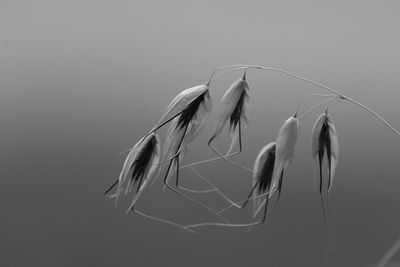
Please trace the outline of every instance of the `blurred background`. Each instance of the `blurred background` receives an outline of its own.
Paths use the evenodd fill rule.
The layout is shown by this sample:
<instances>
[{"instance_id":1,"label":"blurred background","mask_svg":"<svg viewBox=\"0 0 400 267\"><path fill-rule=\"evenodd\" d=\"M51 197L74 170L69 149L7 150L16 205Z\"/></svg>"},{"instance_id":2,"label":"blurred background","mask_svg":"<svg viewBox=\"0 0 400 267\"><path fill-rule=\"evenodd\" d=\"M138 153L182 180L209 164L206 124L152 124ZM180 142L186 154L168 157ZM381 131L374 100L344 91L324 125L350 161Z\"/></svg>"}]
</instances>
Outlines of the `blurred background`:
<instances>
[{"instance_id":1,"label":"blurred background","mask_svg":"<svg viewBox=\"0 0 400 267\"><path fill-rule=\"evenodd\" d=\"M365 266L377 262L400 234L399 193L400 182L398 172L400 138L367 112L349 103L338 101L329 107L338 131L340 150L339 161L330 200L335 249L325 265L324 246L325 239L319 197L312 184L312 163L310 155L311 128L322 108L303 119L294 161L286 172L281 200L263 225L250 230L212 227L199 228L196 235L125 212L131 195L115 209L113 201L104 197L103 192L118 176L124 160L118 153L135 144L154 124L165 107L182 90L205 82L216 67L228 64L249 63L281 68L325 84L371 107L400 130L399 117L400 5L398 1L192 1L122 1L83 0L55 1L23 1L1 0L0 5L0 93L1 150L0 209L0 262L2 266L190 266ZM282 123L290 116L301 99L310 93L325 93L321 89L278 73L250 70L247 75L255 107L254 115L244 134L244 152L234 160L251 168L260 149L275 138ZM219 220L213 214L162 188L161 180L143 193L137 207L141 211L184 224ZM197 168L233 200L244 199L251 188L251 178L248 173L222 162L214 162ZM214 157L206 145L215 124L212 116L201 136L190 146L185 163ZM235 72L214 82L211 88L215 108L224 91L243 73ZM212 193L192 196L217 209L228 205L221 198ZM208 187L189 171L183 170L181 182L188 187L202 189ZM249 209L244 211L233 210L225 215L237 223L253 221ZM224 134L215 142L223 152L229 146ZM302 107L303 112L321 99L308 99ZM400 261L399 254L392 260Z\"/></svg>"}]
</instances>

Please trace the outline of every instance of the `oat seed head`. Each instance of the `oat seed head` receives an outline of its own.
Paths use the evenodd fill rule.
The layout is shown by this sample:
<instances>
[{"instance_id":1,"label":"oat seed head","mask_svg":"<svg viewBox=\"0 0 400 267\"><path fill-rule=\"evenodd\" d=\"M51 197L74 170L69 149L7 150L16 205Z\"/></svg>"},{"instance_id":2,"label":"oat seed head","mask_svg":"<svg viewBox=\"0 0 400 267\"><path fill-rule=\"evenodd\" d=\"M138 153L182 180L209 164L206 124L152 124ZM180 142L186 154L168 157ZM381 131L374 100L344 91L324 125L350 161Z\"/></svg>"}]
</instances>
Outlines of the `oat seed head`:
<instances>
[{"instance_id":1,"label":"oat seed head","mask_svg":"<svg viewBox=\"0 0 400 267\"><path fill-rule=\"evenodd\" d=\"M315 123L313 127L312 132L311 148L312 158L314 162L313 166L314 172L314 185L317 186L317 179L319 171L318 168L321 168L325 155L328 161L328 166L329 170L328 172L329 178L328 187L328 191L330 191L335 173L336 168L338 161L339 150L338 139L335 126L332 119L330 115L325 112L319 116ZM322 177L319 178L322 180Z\"/></svg>"},{"instance_id":2,"label":"oat seed head","mask_svg":"<svg viewBox=\"0 0 400 267\"><path fill-rule=\"evenodd\" d=\"M191 101L195 99L202 94L207 91L208 91L208 87L207 86L202 84L202 85L195 86L184 90L177 95L171 102L167 107L160 117L158 121L151 131L149 132L152 132L156 130L160 125L169 120L183 111Z\"/></svg>"},{"instance_id":3,"label":"oat seed head","mask_svg":"<svg viewBox=\"0 0 400 267\"><path fill-rule=\"evenodd\" d=\"M256 158L253 169L253 177L252 181L253 187L257 186L253 193L254 200L253 201L253 217L257 216L257 211L261 211L261 206L264 200L261 198L255 198L268 191L271 186L273 170L274 169L276 142L271 142L262 148Z\"/></svg>"},{"instance_id":4,"label":"oat seed head","mask_svg":"<svg viewBox=\"0 0 400 267\"><path fill-rule=\"evenodd\" d=\"M212 108L212 100L208 89L190 102L181 110L182 114L173 119L167 132L164 147L163 160L172 158L184 149L199 135L205 124L209 113ZM181 154L178 160L182 160L183 154Z\"/></svg>"},{"instance_id":5,"label":"oat seed head","mask_svg":"<svg viewBox=\"0 0 400 267\"><path fill-rule=\"evenodd\" d=\"M153 133L143 138L137 143L133 147L130 151L126 158L121 171L118 181L115 198L117 203L120 193L125 190L129 190L131 186L131 183L137 182L137 179L142 179L147 185L147 180L150 179L154 172L158 166L158 162L160 157L160 141L158 135ZM127 178L130 172L132 172L132 179L127 182ZM141 187L139 183L139 192Z\"/></svg>"},{"instance_id":6,"label":"oat seed head","mask_svg":"<svg viewBox=\"0 0 400 267\"><path fill-rule=\"evenodd\" d=\"M293 114L293 116L286 120L280 129L276 141L276 155L275 159L273 176L272 181L272 190L276 190L277 188L281 173L291 162L293 158L296 144L298 138L299 130L299 122L297 118Z\"/></svg>"},{"instance_id":7,"label":"oat seed head","mask_svg":"<svg viewBox=\"0 0 400 267\"><path fill-rule=\"evenodd\" d=\"M233 83L230 87L224 94L220 101L218 106L219 108L217 118L217 124L213 134L210 140L212 140L218 137L229 120L229 134L231 142L229 151L233 150L232 149L239 140L239 131L242 130L237 127L243 127L241 126L249 120L247 114L249 106L250 101L249 100L249 87L244 74L243 78L239 79Z\"/></svg>"}]
</instances>

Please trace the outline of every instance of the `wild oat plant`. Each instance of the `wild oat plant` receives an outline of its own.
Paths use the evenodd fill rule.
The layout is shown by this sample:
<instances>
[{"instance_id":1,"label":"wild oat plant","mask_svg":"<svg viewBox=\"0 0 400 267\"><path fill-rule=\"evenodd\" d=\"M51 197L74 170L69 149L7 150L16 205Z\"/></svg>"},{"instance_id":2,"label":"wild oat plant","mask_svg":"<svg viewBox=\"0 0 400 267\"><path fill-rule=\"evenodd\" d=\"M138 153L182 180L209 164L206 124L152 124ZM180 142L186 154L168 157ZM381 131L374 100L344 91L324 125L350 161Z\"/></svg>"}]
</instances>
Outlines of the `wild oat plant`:
<instances>
[{"instance_id":1,"label":"wild oat plant","mask_svg":"<svg viewBox=\"0 0 400 267\"><path fill-rule=\"evenodd\" d=\"M370 113L400 137L400 132L373 110L357 101L323 84L299 76L282 69L253 65L241 65L229 65L220 67L213 71L207 83L184 90L175 97L167 107L151 130L129 150L118 179L105 191L105 195L115 200L115 206L122 195L133 194L133 199L127 210L150 219L172 225L193 233L195 228L207 226L236 227L250 227L264 223L267 216L279 201L285 172L294 158L296 143L298 138L301 119L319 107L325 105L325 109L315 122L311 134L311 143L310 154L314 164L314 185L320 197L325 230L332 246L331 229L329 221L329 198L339 157L339 144L336 129L328 106L334 101L346 101L358 106ZM245 75L248 70L262 70L278 72L321 88L329 94L312 94L301 100L295 111L282 125L275 140L262 147L256 158L252 170L231 160L232 156L241 153L243 129L248 123L248 119L252 105L250 88ZM148 185L153 183L160 175L164 176L163 180L164 186L180 196L208 210L221 220L218 222L201 223L184 226L168 220L143 213L136 208L137 201ZM229 73L244 70L243 76L232 84L219 101L216 127L208 142L208 146L216 153L216 157L182 166L180 164L188 147L200 133L206 122L212 107L210 88L211 82ZM248 172L252 177L252 187L246 199L234 202L193 167L221 159ZM230 204L219 212L188 196L183 192L194 193L205 193L216 192ZM252 200L254 221L244 224L233 224L221 214L231 208L244 209L250 200ZM179 182L179 175L182 168L188 168L201 179L209 185L211 189L195 190L183 187ZM226 126L228 127L230 143L228 152L223 154L214 147L213 143ZM309 96L316 96L326 98L302 114L298 114L302 102ZM399 239L376 266L384 266L400 248ZM162 151L159 137L156 131L169 124ZM323 180L323 161L327 161L327 177ZM262 212L261 219L255 219ZM175 183L170 183L175 176Z\"/></svg>"}]
</instances>

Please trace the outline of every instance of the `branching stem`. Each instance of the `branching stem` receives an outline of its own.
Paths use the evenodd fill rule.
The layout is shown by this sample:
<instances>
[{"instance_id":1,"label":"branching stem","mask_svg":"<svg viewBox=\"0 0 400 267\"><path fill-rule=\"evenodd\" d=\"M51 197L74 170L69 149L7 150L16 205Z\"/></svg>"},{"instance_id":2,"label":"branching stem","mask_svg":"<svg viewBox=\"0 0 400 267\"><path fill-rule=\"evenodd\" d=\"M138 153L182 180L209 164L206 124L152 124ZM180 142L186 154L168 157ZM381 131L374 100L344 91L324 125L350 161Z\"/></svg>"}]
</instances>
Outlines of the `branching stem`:
<instances>
[{"instance_id":1,"label":"branching stem","mask_svg":"<svg viewBox=\"0 0 400 267\"><path fill-rule=\"evenodd\" d=\"M228 65L223 67L236 67L232 69L210 79L210 81L218 78L231 72L242 69L247 69L251 68L279 72L292 77L315 85L323 89L328 92L332 93L336 95L341 99L346 100L360 107L368 112L374 116L389 128L397 135L400 136L400 132L392 125L381 116L373 110L365 105L355 100L344 95L338 91L331 88L318 82L305 78L282 69L257 65L243 64L237 64L235 65Z\"/></svg>"}]
</instances>

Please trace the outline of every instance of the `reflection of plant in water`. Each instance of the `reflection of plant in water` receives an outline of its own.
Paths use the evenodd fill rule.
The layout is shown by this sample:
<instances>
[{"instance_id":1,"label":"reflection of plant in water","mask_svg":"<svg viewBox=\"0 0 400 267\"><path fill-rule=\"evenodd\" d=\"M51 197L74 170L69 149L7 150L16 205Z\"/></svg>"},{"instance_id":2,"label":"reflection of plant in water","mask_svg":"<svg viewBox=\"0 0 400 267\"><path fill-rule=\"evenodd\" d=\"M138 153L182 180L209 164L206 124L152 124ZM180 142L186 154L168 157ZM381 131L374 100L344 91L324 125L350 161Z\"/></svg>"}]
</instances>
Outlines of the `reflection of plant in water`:
<instances>
[{"instance_id":1,"label":"reflection of plant in water","mask_svg":"<svg viewBox=\"0 0 400 267\"><path fill-rule=\"evenodd\" d=\"M318 107L325 105L325 111L316 121L312 130L311 146L311 155L314 161L314 183L320 195L323 212L325 229L330 237L329 210L328 198L338 161L339 149L337 133L330 114L328 114L328 107L333 101L344 100L360 107L374 116L393 131L396 135L400 136L400 132L374 111L368 107L327 86L280 69L255 65L229 65L218 68L214 71L206 84L196 86L185 90L178 94L167 107L152 130L141 139L130 151L126 159L119 178L105 193L109 197L115 198L116 202L123 191L125 195L132 191L133 186L137 184L136 193L128 210L154 220L171 224L191 232L197 227L206 226L247 227L262 224L271 209L269 200L277 194L274 206L278 203L281 193L284 175L284 171L288 168L293 159L300 126L300 120ZM233 161L229 158L242 152L242 142L243 128L248 122L248 114L251 107L251 93L245 72L251 69L260 70L275 71L317 86L330 93L307 95L327 98L303 113L299 114L300 107L305 99L299 103L295 112L283 124L278 133L276 140L263 147L256 158L253 169L248 168ZM156 169L160 168L153 181L159 176L165 163L164 186L182 197L193 202L210 211L223 222L202 223L183 226L170 221L145 214L137 210L135 206L140 195L148 184ZM209 139L208 146L219 156L180 167L180 163L189 144L198 136L206 121L212 106L210 87L212 81L236 70L244 70L243 77L234 82L222 97L218 105L217 124L213 134ZM253 186L247 198L236 202L229 198L196 170L194 166L221 159L224 160L251 173L253 177ZM264 211L261 219L247 224L233 224L220 214L233 207L244 209L249 200L253 200L253 214L255 218L264 207ZM218 212L202 203L187 196L184 191L192 193L205 193L216 192L231 205ZM184 168L188 168L212 188L204 190L196 190L183 187L179 183L179 171ZM229 130L230 146L227 153L223 154L214 147L213 143L228 123ZM157 130L170 123L164 143L164 150L160 160L160 145ZM392 248L381 261L379 266L384 266L399 248L400 240ZM327 182L323 182L322 167L325 158L327 162L328 172ZM170 185L169 181L175 173L175 186ZM115 194L108 194L116 187ZM238 151L232 152L236 146Z\"/></svg>"}]
</instances>

